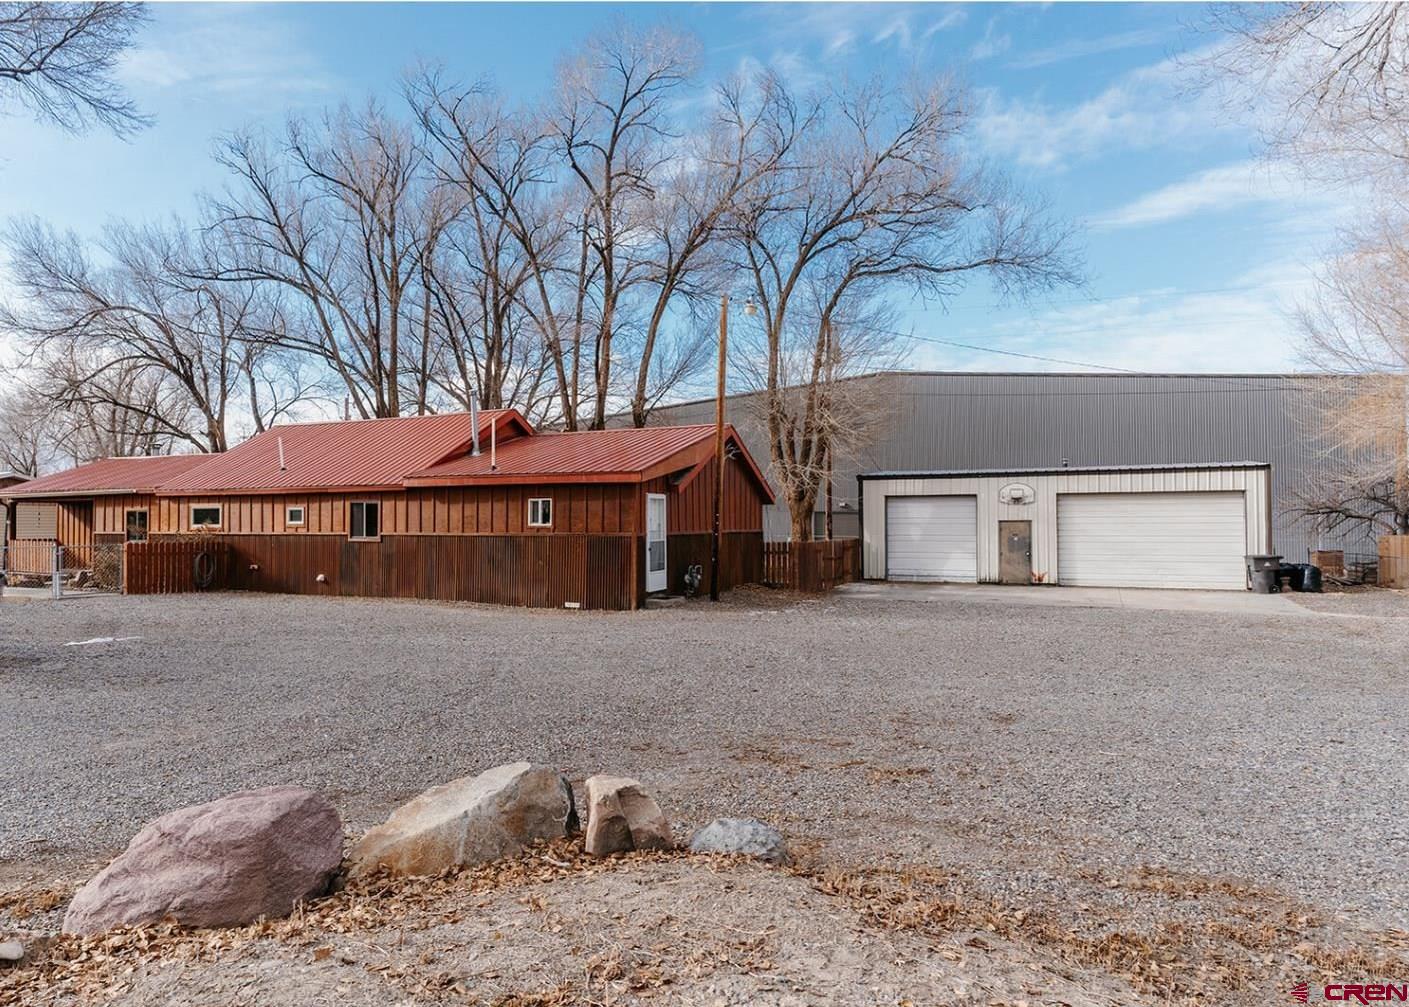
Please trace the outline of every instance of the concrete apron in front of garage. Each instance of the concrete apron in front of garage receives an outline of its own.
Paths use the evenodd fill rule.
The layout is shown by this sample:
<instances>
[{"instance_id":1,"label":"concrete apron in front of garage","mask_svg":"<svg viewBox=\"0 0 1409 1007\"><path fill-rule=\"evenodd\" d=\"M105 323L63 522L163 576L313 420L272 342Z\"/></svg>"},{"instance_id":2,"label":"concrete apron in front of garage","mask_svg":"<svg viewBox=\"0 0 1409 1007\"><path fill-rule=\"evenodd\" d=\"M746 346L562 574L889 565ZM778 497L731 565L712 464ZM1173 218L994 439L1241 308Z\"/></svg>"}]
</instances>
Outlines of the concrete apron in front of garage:
<instances>
[{"instance_id":1,"label":"concrete apron in front of garage","mask_svg":"<svg viewBox=\"0 0 1409 1007\"><path fill-rule=\"evenodd\" d=\"M1306 617L1317 614L1283 594L1260 595L1247 592L1043 586L1014 586L990 584L918 583L869 581L842 585L833 594L845 598L920 602L931 601L993 603L1063 607L1086 607L1221 613L1240 613Z\"/></svg>"}]
</instances>

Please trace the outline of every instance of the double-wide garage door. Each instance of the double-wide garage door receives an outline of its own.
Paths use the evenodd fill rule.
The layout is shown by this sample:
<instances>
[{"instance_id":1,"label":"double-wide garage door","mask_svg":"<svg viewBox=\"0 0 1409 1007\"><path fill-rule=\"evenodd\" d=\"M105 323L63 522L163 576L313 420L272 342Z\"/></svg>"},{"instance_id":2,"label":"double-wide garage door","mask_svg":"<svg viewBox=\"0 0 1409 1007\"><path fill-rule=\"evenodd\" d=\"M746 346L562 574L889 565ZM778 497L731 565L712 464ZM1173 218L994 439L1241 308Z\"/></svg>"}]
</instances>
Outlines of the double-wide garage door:
<instances>
[{"instance_id":1,"label":"double-wide garage door","mask_svg":"<svg viewBox=\"0 0 1409 1007\"><path fill-rule=\"evenodd\" d=\"M894 496L886 498L886 566L888 579L916 581L950 581L973 582L977 580L976 517L976 498L972 496Z\"/></svg>"},{"instance_id":2,"label":"double-wide garage door","mask_svg":"<svg viewBox=\"0 0 1409 1007\"><path fill-rule=\"evenodd\" d=\"M1240 492L1175 492L1171 493L1065 494L1058 495L1058 577L1062 585L1245 590L1245 558L1246 544L1244 495Z\"/></svg>"}]
</instances>

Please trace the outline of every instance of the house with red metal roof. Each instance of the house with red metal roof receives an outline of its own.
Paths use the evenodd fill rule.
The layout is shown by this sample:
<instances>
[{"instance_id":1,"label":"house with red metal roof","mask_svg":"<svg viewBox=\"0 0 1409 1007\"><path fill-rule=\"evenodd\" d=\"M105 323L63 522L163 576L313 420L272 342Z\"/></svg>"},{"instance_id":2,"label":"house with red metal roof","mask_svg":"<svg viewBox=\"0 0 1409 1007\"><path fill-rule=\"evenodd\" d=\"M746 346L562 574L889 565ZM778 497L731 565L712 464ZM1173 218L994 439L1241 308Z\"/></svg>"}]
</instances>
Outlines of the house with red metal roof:
<instances>
[{"instance_id":1,"label":"house with red metal roof","mask_svg":"<svg viewBox=\"0 0 1409 1007\"><path fill-rule=\"evenodd\" d=\"M0 491L25 518L9 522L12 544L47 539L65 546L123 545L131 575L162 542L218 554L221 587L284 592L477 601L535 606L626 609L640 606L651 592L679 592L693 567L700 567L702 591L709 588L713 507L717 478L715 428L708 425L540 434L517 410L480 411L476 430L468 413L276 426L222 454L144 459L109 459ZM733 428L728 426L721 503L720 589L762 579L762 509L774 499L766 479Z\"/></svg>"}]
</instances>

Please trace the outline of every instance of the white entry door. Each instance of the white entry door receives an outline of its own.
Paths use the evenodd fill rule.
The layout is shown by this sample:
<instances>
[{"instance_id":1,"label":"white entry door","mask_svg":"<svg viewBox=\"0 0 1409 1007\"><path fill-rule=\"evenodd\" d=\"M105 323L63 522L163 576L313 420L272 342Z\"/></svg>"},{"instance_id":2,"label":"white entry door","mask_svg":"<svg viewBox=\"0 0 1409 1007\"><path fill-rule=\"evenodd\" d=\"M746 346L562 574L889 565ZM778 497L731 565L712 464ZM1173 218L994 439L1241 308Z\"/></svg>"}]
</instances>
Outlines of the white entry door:
<instances>
[{"instance_id":1,"label":"white entry door","mask_svg":"<svg viewBox=\"0 0 1409 1007\"><path fill-rule=\"evenodd\" d=\"M664 591L668 587L667 564L667 497L661 494L646 494L646 592Z\"/></svg>"},{"instance_id":2,"label":"white entry door","mask_svg":"<svg viewBox=\"0 0 1409 1007\"><path fill-rule=\"evenodd\" d=\"M912 581L948 581L973 582L977 580L976 543L976 496L891 496L886 499L886 570L888 579Z\"/></svg>"},{"instance_id":3,"label":"white entry door","mask_svg":"<svg viewBox=\"0 0 1409 1007\"><path fill-rule=\"evenodd\" d=\"M1115 494L1061 494L1057 504L1058 544L1058 580L1063 585L1245 590L1244 556L1246 547L1244 494L1240 492L1143 492Z\"/></svg>"}]
</instances>

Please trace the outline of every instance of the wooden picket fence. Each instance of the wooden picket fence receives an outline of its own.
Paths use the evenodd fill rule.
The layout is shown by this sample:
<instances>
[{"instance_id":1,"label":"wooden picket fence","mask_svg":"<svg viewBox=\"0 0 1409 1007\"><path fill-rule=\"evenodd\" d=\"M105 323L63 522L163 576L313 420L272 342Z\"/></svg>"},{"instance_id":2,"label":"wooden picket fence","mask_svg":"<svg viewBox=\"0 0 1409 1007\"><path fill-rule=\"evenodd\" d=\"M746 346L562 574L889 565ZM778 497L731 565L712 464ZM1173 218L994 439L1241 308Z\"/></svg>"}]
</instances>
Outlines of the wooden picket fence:
<instances>
[{"instance_id":1,"label":"wooden picket fence","mask_svg":"<svg viewBox=\"0 0 1409 1007\"><path fill-rule=\"evenodd\" d=\"M842 584L858 580L860 576L860 543L856 538L839 540L802 542L764 542L764 582L771 585L804 592L825 593Z\"/></svg>"},{"instance_id":2,"label":"wooden picket fence","mask_svg":"<svg viewBox=\"0 0 1409 1007\"><path fill-rule=\"evenodd\" d=\"M125 547L125 571L124 594L162 594L224 589L230 577L230 549L228 543L213 540L151 539L144 542L128 542ZM196 582L197 559L203 554L210 558L201 562L210 564L211 582L203 585Z\"/></svg>"},{"instance_id":3,"label":"wooden picket fence","mask_svg":"<svg viewBox=\"0 0 1409 1007\"><path fill-rule=\"evenodd\" d=\"M41 577L53 575L55 561L55 541L51 539L19 539L6 542L4 569L14 584L19 577Z\"/></svg>"}]
</instances>

